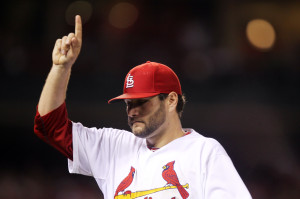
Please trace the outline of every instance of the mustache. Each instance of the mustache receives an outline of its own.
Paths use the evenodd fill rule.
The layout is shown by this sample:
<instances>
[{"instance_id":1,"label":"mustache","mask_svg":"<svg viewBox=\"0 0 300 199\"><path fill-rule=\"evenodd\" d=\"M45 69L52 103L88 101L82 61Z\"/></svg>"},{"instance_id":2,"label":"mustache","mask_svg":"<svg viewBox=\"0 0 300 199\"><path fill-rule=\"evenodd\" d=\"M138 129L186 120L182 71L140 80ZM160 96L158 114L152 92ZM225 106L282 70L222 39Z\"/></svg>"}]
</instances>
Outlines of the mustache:
<instances>
[{"instance_id":1,"label":"mustache","mask_svg":"<svg viewBox=\"0 0 300 199\"><path fill-rule=\"evenodd\" d=\"M131 128L132 126L135 122L137 122L146 123L142 120L136 119L137 118L128 117L128 124Z\"/></svg>"}]
</instances>

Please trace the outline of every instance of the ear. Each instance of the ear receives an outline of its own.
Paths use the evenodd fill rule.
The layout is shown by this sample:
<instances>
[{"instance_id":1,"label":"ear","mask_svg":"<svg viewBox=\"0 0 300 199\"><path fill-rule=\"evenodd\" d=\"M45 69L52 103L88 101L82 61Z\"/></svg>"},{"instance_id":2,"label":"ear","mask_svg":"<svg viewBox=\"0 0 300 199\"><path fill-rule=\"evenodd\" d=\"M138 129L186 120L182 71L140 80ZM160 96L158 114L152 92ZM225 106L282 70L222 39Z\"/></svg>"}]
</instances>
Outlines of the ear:
<instances>
[{"instance_id":1,"label":"ear","mask_svg":"<svg viewBox=\"0 0 300 199\"><path fill-rule=\"evenodd\" d=\"M178 96L176 92L172 91L171 94L170 92L167 98L167 103L169 108L169 112L176 111L176 109L178 101Z\"/></svg>"}]
</instances>

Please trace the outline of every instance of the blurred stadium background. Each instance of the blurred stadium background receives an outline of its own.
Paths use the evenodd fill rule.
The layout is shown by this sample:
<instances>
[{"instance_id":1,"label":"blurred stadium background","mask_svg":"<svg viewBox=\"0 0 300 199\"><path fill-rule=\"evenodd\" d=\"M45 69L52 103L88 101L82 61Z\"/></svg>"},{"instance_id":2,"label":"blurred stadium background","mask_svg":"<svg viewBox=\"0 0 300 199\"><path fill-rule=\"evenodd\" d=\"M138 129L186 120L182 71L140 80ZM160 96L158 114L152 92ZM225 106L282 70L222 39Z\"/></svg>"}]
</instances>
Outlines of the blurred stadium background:
<instances>
[{"instance_id":1,"label":"blurred stadium background","mask_svg":"<svg viewBox=\"0 0 300 199\"><path fill-rule=\"evenodd\" d=\"M300 178L299 156L300 102L300 2L296 0L227 0L91 0L81 1L59 0L13 0L1 2L0 56L1 108L0 124L1 130L0 199L13 199L26 198L30 199L101 198L101 193L93 179L88 177L68 174L66 159L52 148L41 141L33 133L33 119L41 90L51 65L51 54L55 40L74 30L74 14L80 14L83 18L83 47L78 60L74 66L68 91L67 102L70 118L91 127L113 127L127 129L125 108L123 103L107 105L107 100L121 93L124 77L130 68L149 60L163 63L171 67L178 74L188 101L183 116L183 126L193 128L204 135L218 140L226 149L247 186L255 199L290 199L299 198Z\"/></svg>"}]
</instances>

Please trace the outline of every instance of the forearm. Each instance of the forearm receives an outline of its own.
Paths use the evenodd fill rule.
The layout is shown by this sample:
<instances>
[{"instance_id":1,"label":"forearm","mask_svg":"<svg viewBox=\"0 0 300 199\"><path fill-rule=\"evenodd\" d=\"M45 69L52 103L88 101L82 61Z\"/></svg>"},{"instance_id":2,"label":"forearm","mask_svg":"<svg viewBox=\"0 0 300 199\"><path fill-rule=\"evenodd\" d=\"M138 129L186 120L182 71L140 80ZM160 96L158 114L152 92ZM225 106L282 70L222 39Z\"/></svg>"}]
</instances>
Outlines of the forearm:
<instances>
[{"instance_id":1,"label":"forearm","mask_svg":"<svg viewBox=\"0 0 300 199\"><path fill-rule=\"evenodd\" d=\"M49 73L42 91L39 102L38 109L39 112L41 116L42 116L57 108L58 107L65 101L67 88L70 76L71 71L71 67L66 67L59 65L54 65L54 63Z\"/></svg>"},{"instance_id":2,"label":"forearm","mask_svg":"<svg viewBox=\"0 0 300 199\"><path fill-rule=\"evenodd\" d=\"M40 97L38 108L38 110L41 116L46 114L60 106L64 101L66 97L66 92L71 71L71 68L78 56L81 48L82 40L82 25L81 18L78 14L75 18L75 33L70 33L62 38L61 39L57 39L54 48L52 52L52 57L53 65L49 73Z\"/></svg>"}]
</instances>

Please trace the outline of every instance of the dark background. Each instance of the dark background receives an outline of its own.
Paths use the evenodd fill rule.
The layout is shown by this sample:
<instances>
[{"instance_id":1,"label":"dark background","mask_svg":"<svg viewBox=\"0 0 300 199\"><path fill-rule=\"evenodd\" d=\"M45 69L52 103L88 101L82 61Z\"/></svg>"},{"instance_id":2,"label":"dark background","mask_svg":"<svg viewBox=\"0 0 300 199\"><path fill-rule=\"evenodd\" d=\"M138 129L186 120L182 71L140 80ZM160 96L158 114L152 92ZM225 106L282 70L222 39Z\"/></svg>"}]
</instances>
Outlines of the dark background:
<instances>
[{"instance_id":1,"label":"dark background","mask_svg":"<svg viewBox=\"0 0 300 199\"><path fill-rule=\"evenodd\" d=\"M66 100L70 118L90 127L111 127L127 129L125 107L123 103L108 105L107 100L121 94L124 78L130 68L150 60L163 63L171 67L178 75L188 102L184 111L182 122L184 127L192 128L205 136L216 138L225 148L254 198L259 199L288 199L299 198L299 179L300 173L299 160L300 100L300 2L289 0L285 1L273 0L260 1L246 0L135 0L119 1L115 0L89 1L46 0L16 1L16 0L1 2L0 23L0 79L1 91L0 106L1 114L0 125L1 131L0 198L6 199L25 198L61 198L101 198L101 194L94 180L88 177L68 174L66 158L37 138L33 132L33 121L36 107L44 82L51 67L51 54L55 40L74 30L73 19L75 14L81 14L84 22L83 31L83 46L79 57L73 68ZM271 23L275 30L276 36L274 45L268 49L260 49L252 45L247 38L246 29L248 22L257 18L266 20ZM137 12L136 18L129 27L116 27L110 20L113 11L120 2L128 2ZM126 11L126 6L115 12L124 26L134 15L134 10Z\"/></svg>"}]
</instances>

